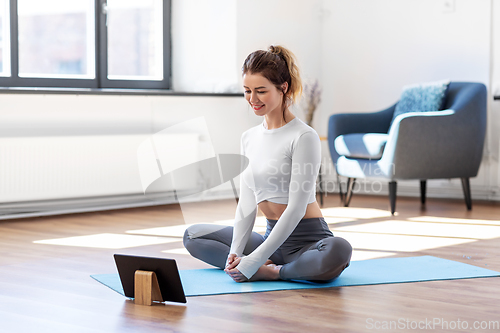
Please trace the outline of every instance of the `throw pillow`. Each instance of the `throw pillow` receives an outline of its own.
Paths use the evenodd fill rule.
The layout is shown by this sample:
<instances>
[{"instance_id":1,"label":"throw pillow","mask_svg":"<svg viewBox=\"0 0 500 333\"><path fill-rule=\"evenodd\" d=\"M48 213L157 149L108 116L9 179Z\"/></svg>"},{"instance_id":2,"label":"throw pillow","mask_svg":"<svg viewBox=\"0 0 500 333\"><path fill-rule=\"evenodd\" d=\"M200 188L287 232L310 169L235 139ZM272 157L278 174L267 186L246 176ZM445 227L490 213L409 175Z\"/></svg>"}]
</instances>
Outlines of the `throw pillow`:
<instances>
[{"instance_id":1,"label":"throw pillow","mask_svg":"<svg viewBox=\"0 0 500 333\"><path fill-rule=\"evenodd\" d=\"M408 85L403 87L403 91L400 99L396 106L391 123L391 124L398 115L409 112L421 112L442 110L444 106L446 92L450 82L450 80L442 80L438 81L418 84Z\"/></svg>"}]
</instances>

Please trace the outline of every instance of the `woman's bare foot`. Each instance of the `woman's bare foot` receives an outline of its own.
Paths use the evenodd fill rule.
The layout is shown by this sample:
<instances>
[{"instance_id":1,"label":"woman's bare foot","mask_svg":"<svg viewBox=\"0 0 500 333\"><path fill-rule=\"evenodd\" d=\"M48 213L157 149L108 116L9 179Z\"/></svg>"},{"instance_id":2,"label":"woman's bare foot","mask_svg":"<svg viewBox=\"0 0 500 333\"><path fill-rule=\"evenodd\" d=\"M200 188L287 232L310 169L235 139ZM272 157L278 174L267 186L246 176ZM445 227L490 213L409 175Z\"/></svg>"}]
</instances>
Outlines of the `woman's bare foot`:
<instances>
[{"instance_id":1,"label":"woman's bare foot","mask_svg":"<svg viewBox=\"0 0 500 333\"><path fill-rule=\"evenodd\" d=\"M274 264L270 264L266 265L266 264L261 266L258 270L249 280L250 281L272 280L278 280L280 279L279 274L279 272L282 266L278 266Z\"/></svg>"}]
</instances>

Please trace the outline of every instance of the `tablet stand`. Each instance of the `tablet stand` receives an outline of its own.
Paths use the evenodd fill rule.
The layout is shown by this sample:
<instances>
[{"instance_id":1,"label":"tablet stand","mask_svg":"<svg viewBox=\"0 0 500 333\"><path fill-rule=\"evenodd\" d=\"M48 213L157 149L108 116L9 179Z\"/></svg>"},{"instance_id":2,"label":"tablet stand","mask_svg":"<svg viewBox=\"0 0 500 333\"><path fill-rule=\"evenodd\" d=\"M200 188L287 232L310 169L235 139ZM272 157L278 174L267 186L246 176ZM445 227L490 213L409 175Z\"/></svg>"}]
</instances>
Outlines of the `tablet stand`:
<instances>
[{"instance_id":1,"label":"tablet stand","mask_svg":"<svg viewBox=\"0 0 500 333\"><path fill-rule=\"evenodd\" d=\"M163 300L159 286L156 274L152 271L146 271L136 270L134 277L134 292L135 304L142 305L152 305L154 301L163 302Z\"/></svg>"}]
</instances>

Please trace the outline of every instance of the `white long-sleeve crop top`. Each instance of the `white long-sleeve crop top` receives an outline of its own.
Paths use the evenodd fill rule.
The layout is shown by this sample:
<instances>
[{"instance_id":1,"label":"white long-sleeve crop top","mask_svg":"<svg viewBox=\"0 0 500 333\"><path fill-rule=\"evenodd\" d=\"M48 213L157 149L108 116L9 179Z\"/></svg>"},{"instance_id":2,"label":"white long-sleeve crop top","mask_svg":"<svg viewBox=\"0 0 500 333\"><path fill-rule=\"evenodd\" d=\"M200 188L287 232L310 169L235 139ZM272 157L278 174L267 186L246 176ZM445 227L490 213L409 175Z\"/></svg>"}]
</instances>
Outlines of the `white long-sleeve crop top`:
<instances>
[{"instance_id":1,"label":"white long-sleeve crop top","mask_svg":"<svg viewBox=\"0 0 500 333\"><path fill-rule=\"evenodd\" d=\"M237 268L245 277L250 278L284 242L292 232L305 214L307 205L315 201L316 181L321 161L321 146L319 137L316 131L297 117L296 117L281 127L269 130L264 127L264 120L260 125L250 128L241 135L241 154L249 158L249 165L240 176L240 194L236 212L233 236L230 252L242 258ZM243 251L250 237L254 224L257 212L257 204L265 200L281 204L287 204L286 208L265 241L249 255L243 257Z\"/></svg>"}]
</instances>

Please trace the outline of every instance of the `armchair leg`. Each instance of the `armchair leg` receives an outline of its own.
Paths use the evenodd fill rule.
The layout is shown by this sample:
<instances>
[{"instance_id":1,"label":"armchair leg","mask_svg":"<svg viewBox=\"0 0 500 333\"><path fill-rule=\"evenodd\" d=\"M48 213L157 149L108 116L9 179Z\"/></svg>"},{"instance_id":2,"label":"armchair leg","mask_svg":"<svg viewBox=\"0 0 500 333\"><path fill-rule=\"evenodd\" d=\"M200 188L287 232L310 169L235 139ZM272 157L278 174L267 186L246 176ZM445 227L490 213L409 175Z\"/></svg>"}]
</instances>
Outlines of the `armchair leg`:
<instances>
[{"instance_id":1,"label":"armchair leg","mask_svg":"<svg viewBox=\"0 0 500 333\"><path fill-rule=\"evenodd\" d=\"M344 203L344 193L342 187L342 186L339 175L338 174L337 172L337 183L339 187L339 192L341 203Z\"/></svg>"},{"instance_id":2,"label":"armchair leg","mask_svg":"<svg viewBox=\"0 0 500 333\"><path fill-rule=\"evenodd\" d=\"M421 204L424 205L425 205L426 201L426 180L421 180L420 182L421 200Z\"/></svg>"},{"instance_id":3,"label":"armchair leg","mask_svg":"<svg viewBox=\"0 0 500 333\"><path fill-rule=\"evenodd\" d=\"M348 207L350 203L352 196L354 184L356 179L354 178L348 178L347 187L347 191L344 198L344 207Z\"/></svg>"},{"instance_id":4,"label":"armchair leg","mask_svg":"<svg viewBox=\"0 0 500 333\"><path fill-rule=\"evenodd\" d=\"M397 183L396 181L393 181L389 182L389 196L390 202L391 214L394 215L395 211L396 201Z\"/></svg>"},{"instance_id":5,"label":"armchair leg","mask_svg":"<svg viewBox=\"0 0 500 333\"><path fill-rule=\"evenodd\" d=\"M469 178L461 178L462 186L464 194L465 200L466 205L468 210L471 210L472 208L472 202L471 198L470 185Z\"/></svg>"}]
</instances>

